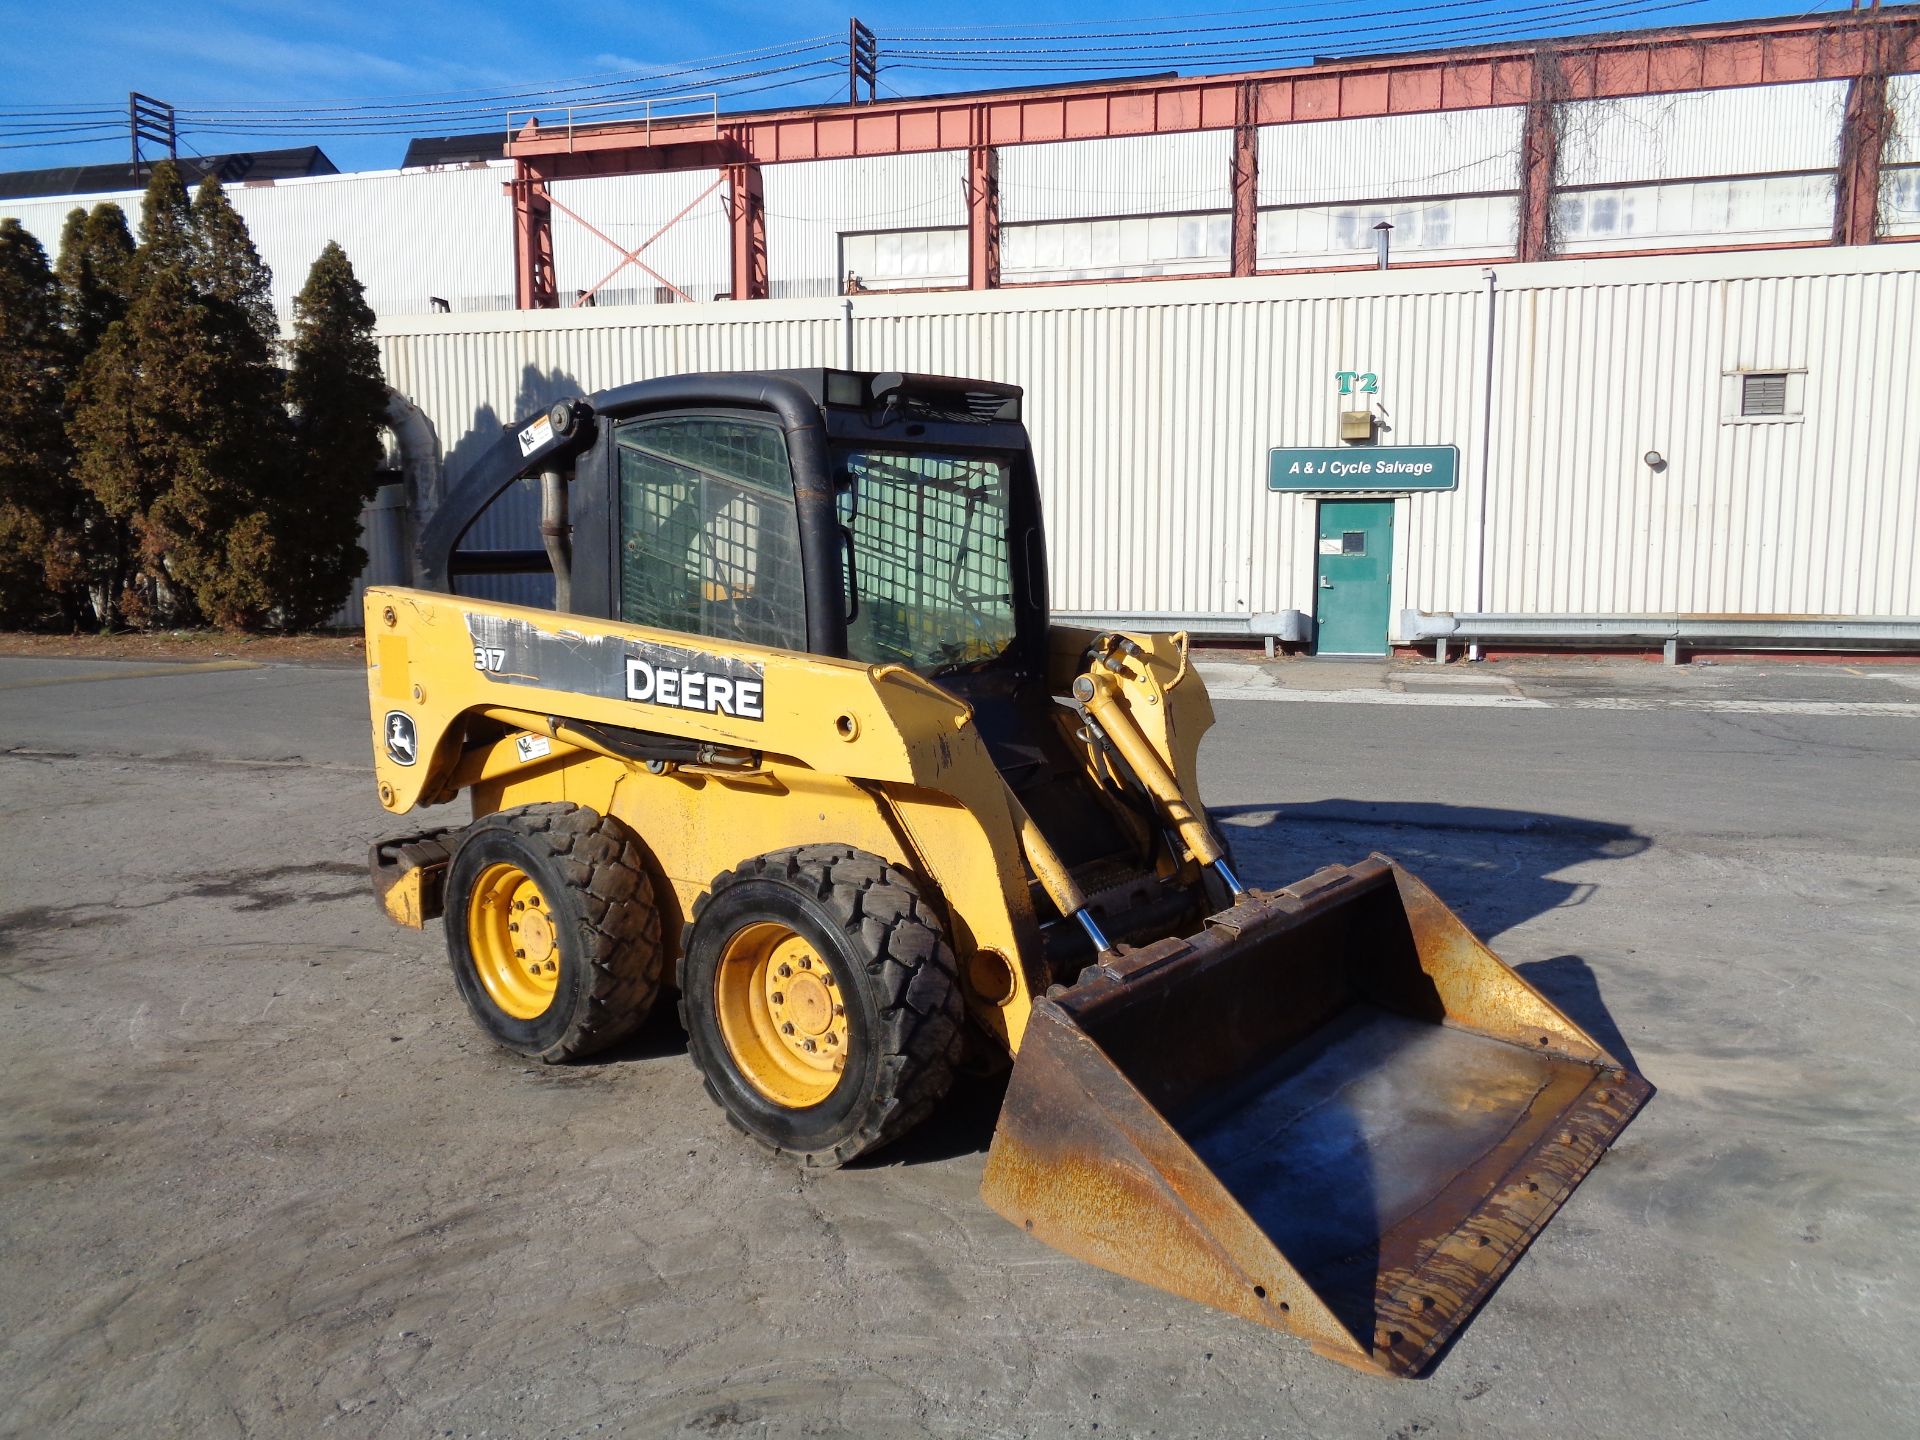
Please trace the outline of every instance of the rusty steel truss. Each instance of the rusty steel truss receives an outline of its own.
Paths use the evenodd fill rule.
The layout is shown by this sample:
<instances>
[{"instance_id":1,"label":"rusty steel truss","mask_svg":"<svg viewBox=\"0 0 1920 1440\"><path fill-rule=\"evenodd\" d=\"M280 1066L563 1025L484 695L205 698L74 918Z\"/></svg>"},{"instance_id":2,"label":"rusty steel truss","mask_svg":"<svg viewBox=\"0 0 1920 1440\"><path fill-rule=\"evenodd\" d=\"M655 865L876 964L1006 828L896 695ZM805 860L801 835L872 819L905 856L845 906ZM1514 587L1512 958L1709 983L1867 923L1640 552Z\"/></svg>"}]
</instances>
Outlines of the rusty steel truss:
<instances>
[{"instance_id":1,"label":"rusty steel truss","mask_svg":"<svg viewBox=\"0 0 1920 1440\"><path fill-rule=\"evenodd\" d=\"M1741 22L1339 61L1258 73L1150 79L718 116L543 129L531 120L507 145L516 173L507 187L515 212L516 302L521 309L558 305L551 230L557 180L717 168L727 185L734 299L764 298L768 294L762 165L964 149L967 155L968 285L979 290L999 286L998 148L1011 145L1218 130L1233 130L1231 275L1255 274L1259 127L1293 122L1520 105L1527 111L1521 147L1519 261L1549 258L1557 107L1567 101L1845 78L1850 84L1841 144L1834 244L1870 243L1875 237L1888 74L1920 68L1920 19L1905 7L1807 18ZM609 240L629 264L640 260Z\"/></svg>"}]
</instances>

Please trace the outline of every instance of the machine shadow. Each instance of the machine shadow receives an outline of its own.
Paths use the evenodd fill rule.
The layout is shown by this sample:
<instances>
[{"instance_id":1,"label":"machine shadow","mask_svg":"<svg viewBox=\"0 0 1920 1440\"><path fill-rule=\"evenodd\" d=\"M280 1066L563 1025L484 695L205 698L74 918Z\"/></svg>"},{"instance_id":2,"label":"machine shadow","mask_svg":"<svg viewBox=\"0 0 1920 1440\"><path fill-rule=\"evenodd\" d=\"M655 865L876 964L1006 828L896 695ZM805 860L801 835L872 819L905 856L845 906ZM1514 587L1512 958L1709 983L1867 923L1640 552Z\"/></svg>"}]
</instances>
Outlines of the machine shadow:
<instances>
[{"instance_id":1,"label":"machine shadow","mask_svg":"<svg viewBox=\"0 0 1920 1440\"><path fill-rule=\"evenodd\" d=\"M524 365L510 413L503 417L490 402L475 410L462 438L445 455L446 494L454 494L467 473L493 446L500 435L523 418L537 414L558 400L574 398L586 393L586 388L570 371ZM536 478L513 482L475 519L462 547L481 550L537 549L541 546L539 482ZM554 581L550 574L470 575L461 579L460 593L484 600L549 608L554 604Z\"/></svg>"}]
</instances>

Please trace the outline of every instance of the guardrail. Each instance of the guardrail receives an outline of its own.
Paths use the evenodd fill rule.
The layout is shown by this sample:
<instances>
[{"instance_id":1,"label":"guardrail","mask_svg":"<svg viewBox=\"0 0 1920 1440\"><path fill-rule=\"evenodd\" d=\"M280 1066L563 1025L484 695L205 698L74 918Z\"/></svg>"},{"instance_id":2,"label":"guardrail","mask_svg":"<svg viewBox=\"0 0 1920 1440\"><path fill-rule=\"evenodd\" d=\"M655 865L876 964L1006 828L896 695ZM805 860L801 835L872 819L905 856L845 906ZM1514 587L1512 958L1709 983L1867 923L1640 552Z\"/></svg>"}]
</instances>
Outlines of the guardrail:
<instances>
[{"instance_id":1,"label":"guardrail","mask_svg":"<svg viewBox=\"0 0 1920 1440\"><path fill-rule=\"evenodd\" d=\"M1889 651L1920 650L1920 617L1862 617L1807 615L1672 614L1566 615L1482 613L1429 613L1408 609L1401 612L1400 639L1409 644L1434 643L1436 661L1445 662L1450 646L1498 642L1509 645L1661 646L1667 664L1678 664L1685 649Z\"/></svg>"},{"instance_id":2,"label":"guardrail","mask_svg":"<svg viewBox=\"0 0 1920 1440\"><path fill-rule=\"evenodd\" d=\"M1267 656L1272 659L1277 643L1307 643L1313 634L1311 617L1298 610L1233 615L1173 612L1098 612L1054 611L1050 618L1057 623L1094 629L1156 633L1185 631L1196 637L1229 638L1264 638Z\"/></svg>"},{"instance_id":3,"label":"guardrail","mask_svg":"<svg viewBox=\"0 0 1920 1440\"><path fill-rule=\"evenodd\" d=\"M506 110L506 139L509 144L518 137L515 120L539 122L543 134L549 130L542 117L564 117L564 135L571 150L577 126L576 117L590 111L623 110L631 115L598 117L603 121L630 118L643 126L643 138L632 143L651 145L655 120L681 127L690 121L706 121L713 134L707 138L718 139L718 92L698 92L685 95L596 102L585 104ZM683 112L669 109L675 106L698 106L703 108ZM677 127L675 139L684 140L687 136Z\"/></svg>"}]
</instances>

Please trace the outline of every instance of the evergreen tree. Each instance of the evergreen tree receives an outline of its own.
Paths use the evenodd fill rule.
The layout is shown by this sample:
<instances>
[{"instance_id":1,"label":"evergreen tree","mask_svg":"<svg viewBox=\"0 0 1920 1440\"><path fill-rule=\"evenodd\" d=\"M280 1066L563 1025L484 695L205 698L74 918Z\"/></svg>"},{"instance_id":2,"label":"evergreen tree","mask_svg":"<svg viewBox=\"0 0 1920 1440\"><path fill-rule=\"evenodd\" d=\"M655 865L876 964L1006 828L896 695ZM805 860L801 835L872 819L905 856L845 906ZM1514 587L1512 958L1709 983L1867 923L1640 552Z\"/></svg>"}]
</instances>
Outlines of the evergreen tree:
<instances>
[{"instance_id":1,"label":"evergreen tree","mask_svg":"<svg viewBox=\"0 0 1920 1440\"><path fill-rule=\"evenodd\" d=\"M195 285L201 294L218 305L229 307L260 345L260 359L270 357L279 342L278 325L271 303L271 271L260 257L242 217L236 212L217 177L210 173L201 181L192 206L192 223Z\"/></svg>"},{"instance_id":2,"label":"evergreen tree","mask_svg":"<svg viewBox=\"0 0 1920 1440\"><path fill-rule=\"evenodd\" d=\"M0 613L10 623L37 623L58 612L56 589L63 579L62 546L71 525L74 496L63 426L63 408L72 355L61 325L60 293L42 246L14 218L0 219Z\"/></svg>"},{"instance_id":3,"label":"evergreen tree","mask_svg":"<svg viewBox=\"0 0 1920 1440\"><path fill-rule=\"evenodd\" d=\"M138 624L183 622L200 615L224 625L258 624L273 604L272 482L285 445L285 416L265 339L249 307L248 264L265 274L236 215L231 226L215 211L203 239L174 164L156 163L143 204L141 243L132 260L128 311L109 326L75 381L72 425L79 478L106 516L112 534L100 607Z\"/></svg>"},{"instance_id":4,"label":"evergreen tree","mask_svg":"<svg viewBox=\"0 0 1920 1440\"><path fill-rule=\"evenodd\" d=\"M373 335L375 318L344 250L331 240L317 258L295 303L291 363L285 390L294 425L295 485L282 507L283 534L300 542L281 546L280 585L285 622L293 629L321 623L343 603L367 558L358 541L360 509L376 490L388 396Z\"/></svg>"},{"instance_id":5,"label":"evergreen tree","mask_svg":"<svg viewBox=\"0 0 1920 1440\"><path fill-rule=\"evenodd\" d=\"M134 244L120 206L102 201L90 213L77 208L67 216L55 272L62 286L64 322L76 355L84 356L97 346L109 326L125 314Z\"/></svg>"}]
</instances>

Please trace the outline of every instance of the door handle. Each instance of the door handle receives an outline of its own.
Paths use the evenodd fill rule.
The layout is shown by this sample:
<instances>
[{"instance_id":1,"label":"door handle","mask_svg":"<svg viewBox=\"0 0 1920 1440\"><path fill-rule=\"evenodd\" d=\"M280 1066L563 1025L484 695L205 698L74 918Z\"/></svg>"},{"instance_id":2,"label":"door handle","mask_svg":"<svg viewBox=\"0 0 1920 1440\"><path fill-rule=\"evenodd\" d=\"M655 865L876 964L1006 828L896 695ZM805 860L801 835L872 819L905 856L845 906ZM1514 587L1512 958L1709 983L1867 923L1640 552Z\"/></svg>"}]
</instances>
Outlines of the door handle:
<instances>
[{"instance_id":1,"label":"door handle","mask_svg":"<svg viewBox=\"0 0 1920 1440\"><path fill-rule=\"evenodd\" d=\"M1335 588L1329 578L1323 575L1319 579L1319 588L1323 590Z\"/></svg>"}]
</instances>

